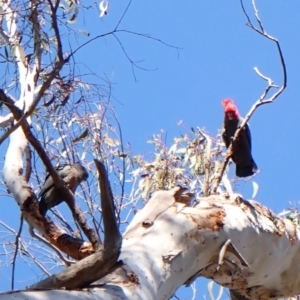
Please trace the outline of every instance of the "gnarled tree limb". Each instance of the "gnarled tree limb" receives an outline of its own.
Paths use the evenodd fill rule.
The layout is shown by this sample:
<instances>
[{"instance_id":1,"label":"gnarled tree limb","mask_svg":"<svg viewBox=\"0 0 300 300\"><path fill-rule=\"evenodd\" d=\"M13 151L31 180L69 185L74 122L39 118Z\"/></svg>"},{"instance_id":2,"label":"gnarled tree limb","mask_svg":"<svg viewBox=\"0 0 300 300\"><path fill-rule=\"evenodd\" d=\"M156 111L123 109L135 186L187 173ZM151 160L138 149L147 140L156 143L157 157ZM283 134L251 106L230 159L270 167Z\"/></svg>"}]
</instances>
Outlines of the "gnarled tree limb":
<instances>
[{"instance_id":1,"label":"gnarled tree limb","mask_svg":"<svg viewBox=\"0 0 300 300\"><path fill-rule=\"evenodd\" d=\"M37 292L33 291L23 291L19 295L31 299L44 296L69 297L91 299L95 297L106 300L119 299L135 300L146 299L169 299L181 285L200 276L209 278L233 291L237 299L275 299L292 296L300 293L299 263L300 251L299 233L296 226L289 220L279 218L267 208L252 200L246 201L238 195L214 195L200 198L196 207L185 204L193 196L177 186L171 190L155 192L144 208L137 213L124 234L120 257L122 265L115 264L116 269L99 270L100 265L105 267L103 251L94 254L59 273L56 278L54 276L31 287L38 289L65 287L69 288L82 287L79 278L87 276L91 279L90 272L96 271L100 275L110 270L110 274L90 286L88 290L75 290L67 292L63 290ZM16 294L11 296L7 294L0 299L11 300ZM223 263L220 265L220 256ZM185 197L187 201L181 201Z\"/></svg>"},{"instance_id":2,"label":"gnarled tree limb","mask_svg":"<svg viewBox=\"0 0 300 300\"><path fill-rule=\"evenodd\" d=\"M85 287L112 271L117 265L118 267L117 261L121 250L122 238L118 228L115 213L114 203L110 185L108 179L107 173L104 166L101 162L94 160L99 174L99 182L101 194L101 204L104 227L104 248L90 256L78 262L59 273L48 278L30 287L32 289L46 289L63 288L72 289Z\"/></svg>"}]
</instances>

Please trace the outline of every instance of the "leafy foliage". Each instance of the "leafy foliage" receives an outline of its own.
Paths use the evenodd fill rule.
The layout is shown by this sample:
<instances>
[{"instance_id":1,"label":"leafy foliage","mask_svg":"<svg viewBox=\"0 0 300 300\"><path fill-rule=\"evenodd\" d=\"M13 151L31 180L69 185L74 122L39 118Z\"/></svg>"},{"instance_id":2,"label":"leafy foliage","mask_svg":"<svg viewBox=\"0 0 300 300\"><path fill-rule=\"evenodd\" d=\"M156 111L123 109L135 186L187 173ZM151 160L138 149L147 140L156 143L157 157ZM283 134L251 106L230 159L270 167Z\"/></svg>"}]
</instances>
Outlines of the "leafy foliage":
<instances>
[{"instance_id":1,"label":"leafy foliage","mask_svg":"<svg viewBox=\"0 0 300 300\"><path fill-rule=\"evenodd\" d=\"M169 189L177 185L185 186L189 186L190 190L199 196L203 194L203 185L205 181L211 181L215 171L219 164L222 158L222 143L219 135L215 140L198 128L197 131L193 130L184 134L179 137L174 138L173 143L168 147L165 143L163 133L151 136L153 137L147 142L153 144L154 148L154 158L150 159L144 158L140 155L134 155L135 163L139 166L134 172L134 176L140 175L142 178L139 182L139 188L142 198L148 199L154 191L161 189Z\"/></svg>"}]
</instances>

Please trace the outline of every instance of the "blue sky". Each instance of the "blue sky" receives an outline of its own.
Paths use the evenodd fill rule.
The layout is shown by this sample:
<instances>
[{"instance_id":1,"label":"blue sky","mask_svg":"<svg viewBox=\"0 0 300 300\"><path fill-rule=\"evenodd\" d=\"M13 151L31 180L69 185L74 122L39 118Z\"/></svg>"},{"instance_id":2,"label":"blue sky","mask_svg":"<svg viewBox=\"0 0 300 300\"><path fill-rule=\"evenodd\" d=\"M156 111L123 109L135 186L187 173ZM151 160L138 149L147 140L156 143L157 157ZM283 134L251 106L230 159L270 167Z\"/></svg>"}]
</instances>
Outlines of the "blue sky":
<instances>
[{"instance_id":1,"label":"blue sky","mask_svg":"<svg viewBox=\"0 0 300 300\"><path fill-rule=\"evenodd\" d=\"M242 12L239 1L219 1L215 0L185 1L134 0L119 28L150 35L178 48L177 50L152 40L124 33L117 34L132 61L140 61L139 66L149 71L135 69L135 77L132 71L132 67L116 40L111 35L90 44L78 52L76 62L84 65L100 76L106 76L113 84L113 92L115 109L122 127L124 141L130 143L134 152L144 154L153 149L146 142L151 136L161 130L165 130L169 143L184 130L176 125L181 119L186 128L202 126L212 135L216 135L222 124L223 118L221 100L228 97L234 99L242 115L246 114L265 88L265 82L252 70L256 66L264 74L272 78L279 86L282 81L281 67L275 45L246 26L246 20ZM299 142L299 129L298 122L300 115L299 91L300 69L300 21L299 17L300 5L299 1L259 0L257 4L261 19L268 33L279 39L282 47L288 74L288 86L284 93L273 103L260 107L250 120L254 157L261 172L253 179L260 185L256 200L278 213L289 206L289 201L297 204L299 200L298 183L300 164L298 160ZM128 2L111 0L108 15L100 20L97 10L89 10L79 16L77 27L89 31L92 37L112 30L122 14ZM240 181L237 191L250 199L252 192L252 183ZM203 299L202 295L206 294L206 283L198 279L198 299ZM190 291L184 288L176 294L181 300L190 299ZM244 2L249 13L253 18L253 11L249 1ZM84 35L78 35L78 45L89 39ZM6 284L0 283L0 290L9 289ZM2 204L1 208L4 213L8 206ZM6 148L2 145L2 156Z\"/></svg>"}]
</instances>

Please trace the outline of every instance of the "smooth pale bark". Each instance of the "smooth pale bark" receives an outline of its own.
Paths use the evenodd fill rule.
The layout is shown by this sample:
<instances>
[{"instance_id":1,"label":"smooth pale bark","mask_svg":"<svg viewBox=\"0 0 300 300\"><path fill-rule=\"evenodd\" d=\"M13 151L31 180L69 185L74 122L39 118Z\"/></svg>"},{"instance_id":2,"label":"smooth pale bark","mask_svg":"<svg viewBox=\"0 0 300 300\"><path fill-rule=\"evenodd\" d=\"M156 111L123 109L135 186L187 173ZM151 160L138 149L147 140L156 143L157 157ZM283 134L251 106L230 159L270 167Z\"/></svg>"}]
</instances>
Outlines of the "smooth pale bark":
<instances>
[{"instance_id":1,"label":"smooth pale bark","mask_svg":"<svg viewBox=\"0 0 300 300\"><path fill-rule=\"evenodd\" d=\"M223 285L251 299L273 299L295 295L300 293L300 279L298 275L300 270L300 251L297 230L289 220L282 220L265 207L254 201L246 201L234 194L229 197L225 195L216 195L199 199L199 203L193 208L177 201L182 201L181 189L175 188L169 191L157 191L141 211L137 213L124 234L120 258L124 264L89 288L81 291L24 291L1 295L0 299L33 299L38 299L58 297L62 299L169 299L182 284L190 283L199 276L210 278Z\"/></svg>"}]
</instances>

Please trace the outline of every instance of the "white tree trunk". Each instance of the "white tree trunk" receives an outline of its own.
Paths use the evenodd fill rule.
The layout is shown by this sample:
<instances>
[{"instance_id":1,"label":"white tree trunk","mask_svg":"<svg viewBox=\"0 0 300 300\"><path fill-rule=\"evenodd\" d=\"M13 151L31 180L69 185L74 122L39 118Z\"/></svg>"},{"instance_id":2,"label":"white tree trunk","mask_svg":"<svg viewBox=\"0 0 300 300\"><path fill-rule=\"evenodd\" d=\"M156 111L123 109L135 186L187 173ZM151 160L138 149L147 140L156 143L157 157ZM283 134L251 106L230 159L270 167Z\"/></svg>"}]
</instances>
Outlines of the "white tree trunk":
<instances>
[{"instance_id":1,"label":"white tree trunk","mask_svg":"<svg viewBox=\"0 0 300 300\"><path fill-rule=\"evenodd\" d=\"M298 237L298 233L290 221L281 219L255 201L246 201L234 194L229 197L217 195L199 199L201 201L193 208L179 202L183 199L178 187L168 191L162 191L155 193L151 199L140 212L138 212L124 234L120 258L125 264L104 278L88 289L80 291L53 290L45 291L26 291L14 292L0 295L0 300L21 299L90 299L169 299L182 284L191 282L199 276L203 276L209 278L252 299L274 299L300 294L300 279L298 275L300 270L300 253Z\"/></svg>"}]
</instances>

